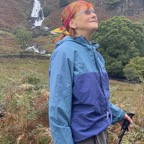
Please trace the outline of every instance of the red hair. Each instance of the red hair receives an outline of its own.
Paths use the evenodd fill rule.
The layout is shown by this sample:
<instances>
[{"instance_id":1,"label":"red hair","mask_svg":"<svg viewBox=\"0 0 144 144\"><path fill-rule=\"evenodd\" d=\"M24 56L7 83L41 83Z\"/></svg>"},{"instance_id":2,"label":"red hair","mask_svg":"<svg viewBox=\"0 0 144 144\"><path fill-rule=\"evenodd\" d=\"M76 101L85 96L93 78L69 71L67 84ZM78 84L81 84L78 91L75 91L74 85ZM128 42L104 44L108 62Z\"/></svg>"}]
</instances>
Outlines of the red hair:
<instances>
[{"instance_id":1,"label":"red hair","mask_svg":"<svg viewBox=\"0 0 144 144\"><path fill-rule=\"evenodd\" d=\"M78 1L73 2L67 6L65 8L62 12L61 15L61 19L63 27L63 31L68 31L71 37L72 36L73 38L74 34L74 29L72 29L69 25L69 24L71 20L75 15L76 14L79 12L82 7L85 7L89 9L94 7L93 6L92 4L82 0L78 0ZM59 37L54 41L57 41L61 39L66 36L63 32L62 34L63 35Z\"/></svg>"}]
</instances>

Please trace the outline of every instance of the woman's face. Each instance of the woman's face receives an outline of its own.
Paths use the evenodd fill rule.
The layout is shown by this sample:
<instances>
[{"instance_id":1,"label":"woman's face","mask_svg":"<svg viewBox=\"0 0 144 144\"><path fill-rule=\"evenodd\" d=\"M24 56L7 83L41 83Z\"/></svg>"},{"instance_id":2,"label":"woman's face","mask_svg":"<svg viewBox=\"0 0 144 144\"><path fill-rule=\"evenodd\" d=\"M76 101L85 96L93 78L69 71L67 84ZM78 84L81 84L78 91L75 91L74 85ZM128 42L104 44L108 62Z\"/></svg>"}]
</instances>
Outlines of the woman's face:
<instances>
[{"instance_id":1,"label":"woman's face","mask_svg":"<svg viewBox=\"0 0 144 144\"><path fill-rule=\"evenodd\" d=\"M84 7L82 8L81 8L79 12L75 15L73 19L71 20L70 25L74 30L75 28L75 32L79 35L85 34L87 33L91 33L93 34L98 28L98 21L97 16L93 8L89 9L85 7Z\"/></svg>"}]
</instances>

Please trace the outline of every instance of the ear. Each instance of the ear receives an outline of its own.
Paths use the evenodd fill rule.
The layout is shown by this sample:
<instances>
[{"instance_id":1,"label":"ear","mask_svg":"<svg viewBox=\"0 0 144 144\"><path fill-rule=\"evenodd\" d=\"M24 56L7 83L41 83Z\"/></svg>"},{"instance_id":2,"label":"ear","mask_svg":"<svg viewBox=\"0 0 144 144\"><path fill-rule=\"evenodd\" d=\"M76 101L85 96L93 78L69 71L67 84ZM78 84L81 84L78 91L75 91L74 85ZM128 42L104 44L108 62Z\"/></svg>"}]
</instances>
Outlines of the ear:
<instances>
[{"instance_id":1,"label":"ear","mask_svg":"<svg viewBox=\"0 0 144 144\"><path fill-rule=\"evenodd\" d=\"M69 25L71 28L76 29L77 28L77 24L75 19L71 19Z\"/></svg>"}]
</instances>

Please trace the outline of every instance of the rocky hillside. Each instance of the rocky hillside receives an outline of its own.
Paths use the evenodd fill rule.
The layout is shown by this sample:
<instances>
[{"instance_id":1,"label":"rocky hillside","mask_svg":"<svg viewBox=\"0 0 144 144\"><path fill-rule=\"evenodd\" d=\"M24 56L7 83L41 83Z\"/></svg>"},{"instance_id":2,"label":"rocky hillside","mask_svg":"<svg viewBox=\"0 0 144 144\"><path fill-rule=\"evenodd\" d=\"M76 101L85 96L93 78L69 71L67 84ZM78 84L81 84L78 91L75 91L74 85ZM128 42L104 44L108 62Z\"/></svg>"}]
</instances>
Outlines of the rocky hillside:
<instances>
[{"instance_id":1,"label":"rocky hillside","mask_svg":"<svg viewBox=\"0 0 144 144\"><path fill-rule=\"evenodd\" d=\"M32 0L31 1L25 0L0 0L0 29L4 29L11 30L17 26L26 25L27 25L28 21L28 19L32 5Z\"/></svg>"},{"instance_id":2,"label":"rocky hillside","mask_svg":"<svg viewBox=\"0 0 144 144\"><path fill-rule=\"evenodd\" d=\"M100 22L116 15L124 15L126 16L134 21L138 21L144 19L144 0L85 0L92 3L96 6L95 7ZM29 22L29 20L33 4L33 0L0 0L0 29L6 29L11 30L18 26L28 26ZM44 22L44 25L48 26L49 28L53 28L60 24L59 16L61 11L64 8L60 8L59 3L60 0L41 0L43 8L45 8L45 10L49 11L49 13L46 18ZM70 3L76 0L66 0Z\"/></svg>"},{"instance_id":3,"label":"rocky hillside","mask_svg":"<svg viewBox=\"0 0 144 144\"><path fill-rule=\"evenodd\" d=\"M138 21L140 21L144 19L144 0L85 0L92 3L93 3L95 7L98 17L100 22L105 20L114 16L118 16L122 15L125 16L135 22ZM48 18L45 19L44 24L51 28L58 27L56 26L61 24L60 23L59 17L60 13L63 8L60 8L59 5L59 1L57 0L52 0L54 1L48 0L44 0L44 5L45 7L49 7L50 13L48 17ZM68 0L69 3L73 2L75 0Z\"/></svg>"},{"instance_id":4,"label":"rocky hillside","mask_svg":"<svg viewBox=\"0 0 144 144\"><path fill-rule=\"evenodd\" d=\"M144 1L142 0L119 0L115 5L115 2L112 6L114 7L112 7L115 11L117 15L133 16L134 16L138 15L144 12Z\"/></svg>"},{"instance_id":5,"label":"rocky hillside","mask_svg":"<svg viewBox=\"0 0 144 144\"><path fill-rule=\"evenodd\" d=\"M109 1L113 1L111 0L107 0L110 2L106 4L108 5L105 7L109 7L108 8L107 10L111 12L112 16L118 15L116 16L123 15L135 22L144 19L144 0L112 0L114 1L112 2Z\"/></svg>"},{"instance_id":6,"label":"rocky hillside","mask_svg":"<svg viewBox=\"0 0 144 144\"><path fill-rule=\"evenodd\" d=\"M33 6L33 0L0 0L0 50L0 54L7 54L18 53L22 51L20 47L12 33L15 28L20 27L25 27L29 28L31 27L31 23L30 18ZM124 15L125 16L135 22L138 21L142 21L144 25L144 0L85 0L92 3L93 3L95 7L99 21L100 22L108 19L114 16ZM61 0L40 0L42 5L43 10L45 15L45 19L43 22L43 26L49 27L50 29L51 30L61 25L60 18L60 14L64 7L60 7L60 1L63 1ZM34 40L38 44L43 47L48 47L47 49L49 50L50 41L47 40L47 37L41 37L43 38L38 37L38 38ZM64 0L70 3L76 0Z\"/></svg>"}]
</instances>

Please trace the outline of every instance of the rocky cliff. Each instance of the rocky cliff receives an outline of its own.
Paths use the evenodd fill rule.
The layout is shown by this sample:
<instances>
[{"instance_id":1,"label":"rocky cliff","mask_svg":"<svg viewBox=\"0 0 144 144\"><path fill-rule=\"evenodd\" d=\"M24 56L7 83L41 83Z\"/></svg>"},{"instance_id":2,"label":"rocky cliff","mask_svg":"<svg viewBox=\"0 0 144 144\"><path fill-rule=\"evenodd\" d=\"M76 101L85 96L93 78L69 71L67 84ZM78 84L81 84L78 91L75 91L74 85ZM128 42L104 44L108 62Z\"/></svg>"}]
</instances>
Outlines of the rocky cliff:
<instances>
[{"instance_id":1,"label":"rocky cliff","mask_svg":"<svg viewBox=\"0 0 144 144\"><path fill-rule=\"evenodd\" d=\"M116 15L132 16L135 16L140 14L144 12L144 0L120 0L116 3L118 4L114 7L113 6L113 10L114 10Z\"/></svg>"},{"instance_id":2,"label":"rocky cliff","mask_svg":"<svg viewBox=\"0 0 144 144\"><path fill-rule=\"evenodd\" d=\"M144 0L85 0L92 3L96 6L95 7L96 11L100 22L101 21L102 21L112 17L116 15L122 15L126 16L130 19L134 21L140 21L138 20L144 19ZM16 27L17 26L22 25L26 26L28 25L29 17L30 15L33 2L33 0L26 1L22 0L0 0L0 29L12 29ZM50 12L48 16L45 18L44 25L48 26L49 28L53 27L53 28L58 26L56 25L60 25L60 21L59 16L63 8L60 8L59 5L59 1L61 0L41 0L43 8L44 8ZM70 3L76 0L66 0Z\"/></svg>"},{"instance_id":3,"label":"rocky cliff","mask_svg":"<svg viewBox=\"0 0 144 144\"><path fill-rule=\"evenodd\" d=\"M115 13L115 15L117 15L132 16L140 14L144 12L144 0L92 0L95 1L96 6L102 7L104 6L107 10L108 11L114 11Z\"/></svg>"},{"instance_id":4,"label":"rocky cliff","mask_svg":"<svg viewBox=\"0 0 144 144\"><path fill-rule=\"evenodd\" d=\"M86 0L86 1L93 3L95 7L97 14L98 18L100 22L110 18L114 16L118 16L122 15L125 16L133 21L141 21L139 20L144 19L144 0ZM45 24L48 25L49 28L53 28L57 26L54 25L59 25L59 16L63 8L59 8L59 3L57 0L57 5L54 0L53 2L49 0L42 0L46 3L44 4L50 4L55 6L54 7L53 9L48 17L48 18L45 19ZM70 3L76 0L68 0L69 2ZM54 5L55 3L56 5Z\"/></svg>"}]
</instances>

